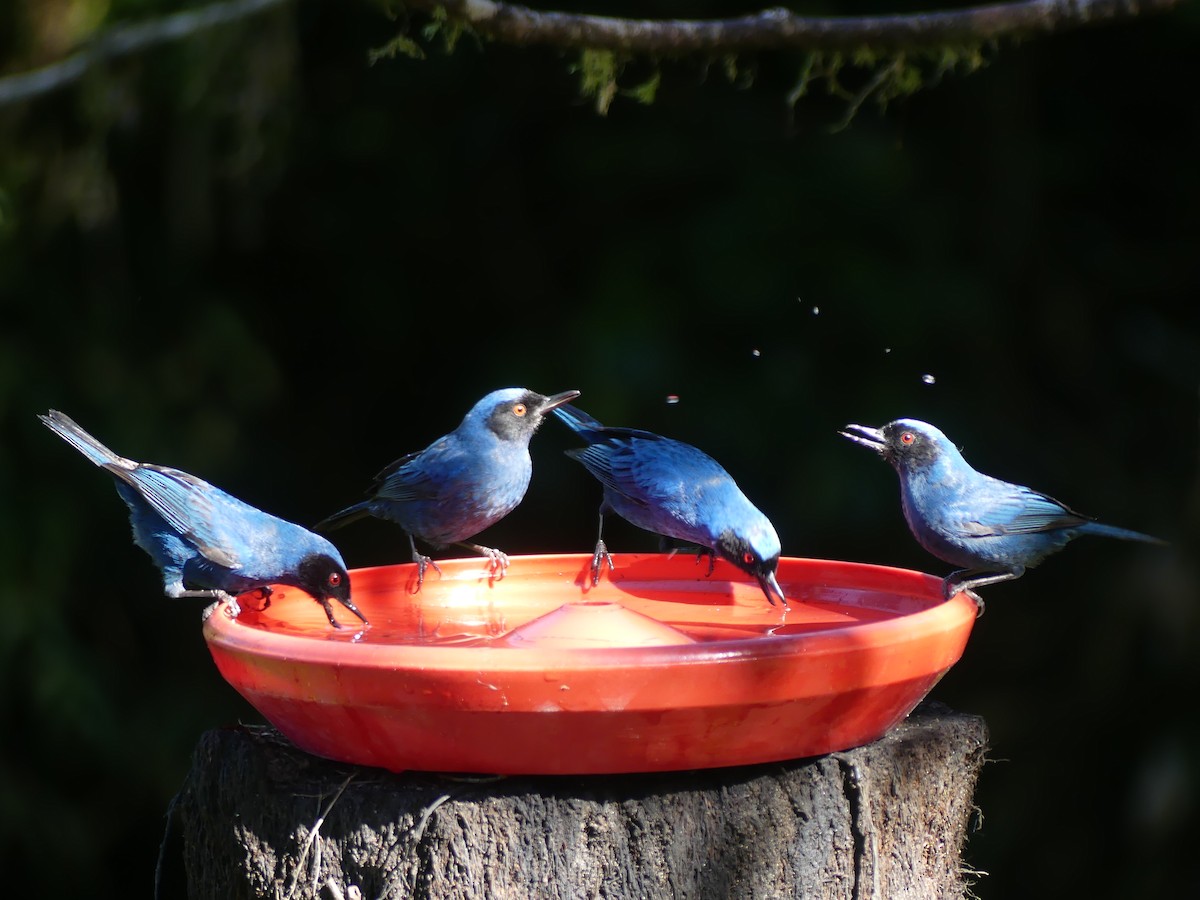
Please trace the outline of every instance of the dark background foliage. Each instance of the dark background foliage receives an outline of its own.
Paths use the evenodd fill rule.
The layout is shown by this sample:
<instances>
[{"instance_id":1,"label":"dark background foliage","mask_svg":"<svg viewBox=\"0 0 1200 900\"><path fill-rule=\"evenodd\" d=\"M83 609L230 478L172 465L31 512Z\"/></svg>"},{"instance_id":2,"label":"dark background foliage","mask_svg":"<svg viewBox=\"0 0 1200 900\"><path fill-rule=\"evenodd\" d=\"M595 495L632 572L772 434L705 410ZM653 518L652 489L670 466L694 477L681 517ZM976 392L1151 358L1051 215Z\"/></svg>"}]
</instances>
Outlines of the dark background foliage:
<instances>
[{"instance_id":1,"label":"dark background foliage","mask_svg":"<svg viewBox=\"0 0 1200 900\"><path fill-rule=\"evenodd\" d=\"M97 69L73 88L0 110L0 554L0 584L0 847L9 884L53 896L126 897L149 891L166 809L203 730L260 718L216 675L198 629L201 603L162 601L157 573L130 540L125 512L108 481L40 427L34 413L60 407L128 456L183 467L274 513L308 524L357 497L380 466L453 427L477 397L498 386L583 390L581 405L605 421L662 431L711 451L778 525L786 552L947 571L914 544L901 520L894 474L835 434L840 425L914 415L938 423L982 470L1041 488L1104 520L1171 538L1171 551L1083 540L1019 582L995 587L964 656L933 696L990 723L994 758L978 788L983 824L966 849L981 898L1182 896L1200 889L1191 856L1200 796L1196 550L1200 246L1200 122L1194 92L1195 11L1000 48L980 73L951 77L882 113L869 103L846 131L831 133L846 104L819 91L791 111L785 101L801 62L785 56L738 60L743 79L730 84L719 64L667 63L652 107L619 95L606 118L578 96L572 54L462 43L454 54L366 63L400 26L372 7L305 2ZM512 553L587 550L593 539L596 486L560 452L570 440L551 422L532 445L537 475L524 505L485 538ZM8 4L0 14L0 73L61 57L73 37L49 13L91 4ZM336 535L352 567L401 560L402 532L369 522ZM132 1L101 8L110 19L162 13L176 4ZM652 536L614 524L613 549L653 549Z\"/></svg>"}]
</instances>

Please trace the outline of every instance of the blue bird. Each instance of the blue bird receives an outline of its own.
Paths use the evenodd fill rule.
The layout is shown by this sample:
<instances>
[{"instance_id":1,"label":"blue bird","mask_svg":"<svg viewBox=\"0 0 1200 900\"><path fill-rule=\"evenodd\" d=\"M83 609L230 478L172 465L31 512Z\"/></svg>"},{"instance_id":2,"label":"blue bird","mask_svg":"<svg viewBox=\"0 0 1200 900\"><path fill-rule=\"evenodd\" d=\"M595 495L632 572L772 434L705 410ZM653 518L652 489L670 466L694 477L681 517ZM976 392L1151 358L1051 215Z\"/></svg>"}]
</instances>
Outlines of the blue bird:
<instances>
[{"instance_id":1,"label":"blue bird","mask_svg":"<svg viewBox=\"0 0 1200 900\"><path fill-rule=\"evenodd\" d=\"M533 475L529 444L547 412L579 396L578 390L546 396L521 388L506 388L489 393L475 404L456 429L420 451L403 456L378 473L367 499L335 513L314 526L321 530L336 528L370 515L397 523L408 533L413 562L418 564L417 589L422 585L427 565L441 572L433 559L418 552L414 537L435 547L455 544L489 558L491 569L502 577L510 562L506 553L466 541L503 518L520 505Z\"/></svg>"},{"instance_id":2,"label":"blue bird","mask_svg":"<svg viewBox=\"0 0 1200 900\"><path fill-rule=\"evenodd\" d=\"M709 575L717 555L756 578L770 604L787 603L775 575L781 550L779 538L769 519L748 500L731 477L714 459L691 445L640 430L607 427L579 409L568 405L556 409L554 413L586 443L585 447L566 451L567 455L579 461L603 486L598 539L592 562L593 585L598 582L603 562L614 568L603 535L604 515L614 512L638 527L703 548L701 552L709 556Z\"/></svg>"},{"instance_id":3,"label":"blue bird","mask_svg":"<svg viewBox=\"0 0 1200 900\"><path fill-rule=\"evenodd\" d=\"M321 604L333 628L341 627L334 617L329 600L336 600L367 624L367 620L350 600L350 578L339 552L328 540L292 523L260 511L195 476L173 468L137 462L117 455L62 412L51 410L39 420L94 464L108 471L116 479L116 489L129 508L135 543L147 552L162 572L166 595L173 598L192 597L228 601L233 616L240 612L235 595L259 589L269 604L270 584L286 584L302 589ZM185 589L185 582L204 589Z\"/></svg>"},{"instance_id":4,"label":"blue bird","mask_svg":"<svg viewBox=\"0 0 1200 900\"><path fill-rule=\"evenodd\" d=\"M935 556L960 568L943 579L943 596L948 599L960 591L973 592L974 588L1015 579L1078 536L1086 534L1163 544L1158 538L1096 522L1043 493L982 474L970 466L953 443L936 427L914 419L898 419L879 428L850 424L839 434L876 452L896 469L900 479L903 514L918 544Z\"/></svg>"}]
</instances>

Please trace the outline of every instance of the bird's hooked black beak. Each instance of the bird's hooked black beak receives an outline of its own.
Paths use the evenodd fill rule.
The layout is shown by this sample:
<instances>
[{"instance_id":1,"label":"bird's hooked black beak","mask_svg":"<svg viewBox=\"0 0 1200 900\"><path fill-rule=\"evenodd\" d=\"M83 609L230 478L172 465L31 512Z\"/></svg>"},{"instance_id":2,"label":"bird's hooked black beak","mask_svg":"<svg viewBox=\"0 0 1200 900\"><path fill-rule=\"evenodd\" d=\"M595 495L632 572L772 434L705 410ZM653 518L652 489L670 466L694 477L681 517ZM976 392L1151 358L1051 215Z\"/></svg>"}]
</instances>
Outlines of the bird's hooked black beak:
<instances>
[{"instance_id":1,"label":"bird's hooked black beak","mask_svg":"<svg viewBox=\"0 0 1200 900\"><path fill-rule=\"evenodd\" d=\"M776 596L780 604L786 607L788 603L778 582L774 571L770 571L765 574L760 574L756 576L759 584L771 605L776 605Z\"/></svg>"},{"instance_id":2,"label":"bird's hooked black beak","mask_svg":"<svg viewBox=\"0 0 1200 900\"><path fill-rule=\"evenodd\" d=\"M538 412L543 415L558 407L570 402L580 396L580 391L576 390L570 390L547 397Z\"/></svg>"},{"instance_id":3,"label":"bird's hooked black beak","mask_svg":"<svg viewBox=\"0 0 1200 900\"><path fill-rule=\"evenodd\" d=\"M885 455L887 448L887 442L881 429L855 424L848 424L844 430L838 433L856 443L873 450L880 455Z\"/></svg>"}]
</instances>

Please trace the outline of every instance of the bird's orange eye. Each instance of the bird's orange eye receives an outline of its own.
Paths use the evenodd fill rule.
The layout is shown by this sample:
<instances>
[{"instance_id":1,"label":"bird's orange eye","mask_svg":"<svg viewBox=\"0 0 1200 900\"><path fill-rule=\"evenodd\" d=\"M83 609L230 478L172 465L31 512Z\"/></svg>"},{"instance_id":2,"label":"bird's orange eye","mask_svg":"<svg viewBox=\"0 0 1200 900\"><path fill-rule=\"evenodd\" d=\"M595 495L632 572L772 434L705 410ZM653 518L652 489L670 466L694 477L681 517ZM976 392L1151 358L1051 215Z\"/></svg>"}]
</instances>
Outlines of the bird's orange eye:
<instances>
[{"instance_id":1,"label":"bird's orange eye","mask_svg":"<svg viewBox=\"0 0 1200 900\"><path fill-rule=\"evenodd\" d=\"M910 432L903 432L900 438L901 442L905 445L910 445L914 443L915 439L914 433Z\"/></svg>"},{"instance_id":2,"label":"bird's orange eye","mask_svg":"<svg viewBox=\"0 0 1200 900\"><path fill-rule=\"evenodd\" d=\"M335 571L328 574L327 582L330 587L336 587L341 584L342 579L341 574Z\"/></svg>"},{"instance_id":3,"label":"bird's orange eye","mask_svg":"<svg viewBox=\"0 0 1200 900\"><path fill-rule=\"evenodd\" d=\"M746 565L752 565L755 561L754 555L748 551L743 554L743 560Z\"/></svg>"},{"instance_id":4,"label":"bird's orange eye","mask_svg":"<svg viewBox=\"0 0 1200 900\"><path fill-rule=\"evenodd\" d=\"M518 417L522 417L526 415L527 409L526 405L522 403L518 403L513 406L512 413Z\"/></svg>"}]
</instances>

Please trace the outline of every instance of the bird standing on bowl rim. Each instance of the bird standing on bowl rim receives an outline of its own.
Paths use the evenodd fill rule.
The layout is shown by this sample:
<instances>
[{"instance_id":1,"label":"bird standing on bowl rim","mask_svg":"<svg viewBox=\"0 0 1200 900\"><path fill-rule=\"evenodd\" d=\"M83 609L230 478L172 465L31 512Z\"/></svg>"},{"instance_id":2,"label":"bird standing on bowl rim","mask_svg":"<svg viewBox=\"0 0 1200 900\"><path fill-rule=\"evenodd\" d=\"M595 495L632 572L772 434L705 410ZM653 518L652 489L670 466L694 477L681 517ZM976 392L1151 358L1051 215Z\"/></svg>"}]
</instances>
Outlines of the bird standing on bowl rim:
<instances>
[{"instance_id":1,"label":"bird standing on bowl rim","mask_svg":"<svg viewBox=\"0 0 1200 900\"><path fill-rule=\"evenodd\" d=\"M756 578L770 604L788 605L775 575L782 547L776 532L768 518L749 501L726 470L710 456L688 444L646 431L607 427L575 406L564 405L553 411L587 446L565 451L580 463L604 486L599 515L599 532L592 563L592 584L597 584L604 561L612 570L613 564L603 537L604 515L614 513L643 529L701 547L709 559L709 575L717 555Z\"/></svg>"},{"instance_id":2,"label":"bird standing on bowl rim","mask_svg":"<svg viewBox=\"0 0 1200 900\"><path fill-rule=\"evenodd\" d=\"M441 572L434 560L418 551L414 537L437 548L453 544L488 558L491 571L502 578L509 564L509 557L499 550L467 542L472 537L504 518L521 503L532 477L529 443L547 413L579 396L578 390L547 396L522 388L508 388L490 392L475 404L455 430L437 439L423 450L403 456L384 468L376 477L368 498L330 516L314 526L320 530L336 528L370 515L399 524L408 535L413 560L418 566L417 590L422 585L428 565Z\"/></svg>"},{"instance_id":3,"label":"bird standing on bowl rim","mask_svg":"<svg viewBox=\"0 0 1200 900\"><path fill-rule=\"evenodd\" d=\"M948 599L962 590L980 602L973 589L1018 578L1079 535L1093 535L1158 544L1166 542L1142 533L1098 523L1043 493L980 473L970 466L953 443L938 428L916 419L898 419L878 428L852 424L839 434L876 452L896 470L900 479L903 514L918 544L935 556L960 568L943 579L943 596Z\"/></svg>"},{"instance_id":4,"label":"bird standing on bowl rim","mask_svg":"<svg viewBox=\"0 0 1200 900\"><path fill-rule=\"evenodd\" d=\"M255 508L195 476L176 469L134 461L117 455L62 412L51 410L39 420L94 464L108 471L115 479L116 489L129 508L135 543L147 552L162 572L165 594L171 598L194 597L228 602L229 612L236 617L240 611L235 595L259 589L269 604L271 584L287 584L308 592L323 608L332 627L339 628L329 601L336 600L368 625L367 620L350 599L350 577L338 550L326 539L301 527ZM184 583L201 586L189 590Z\"/></svg>"}]
</instances>

